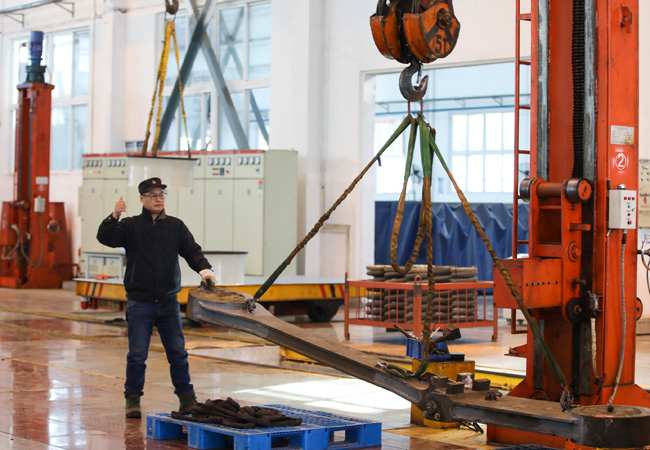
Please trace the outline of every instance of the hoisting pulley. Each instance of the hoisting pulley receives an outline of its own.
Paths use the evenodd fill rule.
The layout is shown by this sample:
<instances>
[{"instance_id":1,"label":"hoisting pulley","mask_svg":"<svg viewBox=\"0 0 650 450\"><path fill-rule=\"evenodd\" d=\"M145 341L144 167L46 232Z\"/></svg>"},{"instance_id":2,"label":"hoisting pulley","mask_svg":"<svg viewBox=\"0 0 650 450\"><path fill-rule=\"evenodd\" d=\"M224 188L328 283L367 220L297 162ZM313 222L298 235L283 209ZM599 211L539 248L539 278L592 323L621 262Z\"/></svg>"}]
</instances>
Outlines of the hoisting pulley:
<instances>
[{"instance_id":1,"label":"hoisting pulley","mask_svg":"<svg viewBox=\"0 0 650 450\"><path fill-rule=\"evenodd\" d=\"M410 66L402 72L400 79L400 91L408 101L420 101L426 92L427 77L421 80L419 86L414 86L412 82L413 75L421 73L422 65L448 56L454 48L460 32L460 24L454 13L452 0L378 0L377 11L370 19L371 31L377 48L386 57Z\"/></svg>"}]
</instances>

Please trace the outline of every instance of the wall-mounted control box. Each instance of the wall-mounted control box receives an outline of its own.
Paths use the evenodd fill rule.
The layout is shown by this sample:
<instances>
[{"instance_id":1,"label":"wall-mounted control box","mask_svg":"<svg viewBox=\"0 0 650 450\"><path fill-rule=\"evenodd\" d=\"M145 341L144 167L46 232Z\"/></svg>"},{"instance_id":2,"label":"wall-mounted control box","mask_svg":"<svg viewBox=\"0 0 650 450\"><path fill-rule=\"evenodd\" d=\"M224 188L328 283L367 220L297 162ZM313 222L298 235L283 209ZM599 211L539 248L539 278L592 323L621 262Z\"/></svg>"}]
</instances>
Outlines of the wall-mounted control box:
<instances>
[{"instance_id":1,"label":"wall-mounted control box","mask_svg":"<svg viewBox=\"0 0 650 450\"><path fill-rule=\"evenodd\" d=\"M609 190L609 229L636 229L637 212L637 192L632 190Z\"/></svg>"}]
</instances>

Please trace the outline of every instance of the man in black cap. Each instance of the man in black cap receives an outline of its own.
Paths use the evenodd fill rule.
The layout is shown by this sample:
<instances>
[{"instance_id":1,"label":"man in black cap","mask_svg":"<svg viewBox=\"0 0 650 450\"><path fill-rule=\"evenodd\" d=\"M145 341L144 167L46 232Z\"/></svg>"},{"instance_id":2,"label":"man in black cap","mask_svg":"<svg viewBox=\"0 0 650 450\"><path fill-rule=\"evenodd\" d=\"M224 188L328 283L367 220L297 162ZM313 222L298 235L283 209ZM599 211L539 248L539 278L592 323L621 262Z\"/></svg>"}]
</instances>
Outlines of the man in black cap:
<instances>
[{"instance_id":1,"label":"man in black cap","mask_svg":"<svg viewBox=\"0 0 650 450\"><path fill-rule=\"evenodd\" d=\"M165 186L159 178L151 178L141 182L138 187L143 208L141 214L119 220L122 213L126 212L126 205L122 197L116 202L114 210L100 225L96 239L104 245L115 248L123 247L126 252L127 265L124 280L127 297L126 317L128 325L129 350L127 358L125 389L126 406L125 411L128 418L141 418L140 398L143 394L146 364L153 327L157 328L169 362L171 379L180 402L179 411L196 403L195 393L190 380L188 357L186 352L177 293L181 290L180 279L179 255L183 257L191 268L200 274L204 282L209 285L216 285L216 278L209 263L187 227L180 219L165 215Z\"/></svg>"}]
</instances>

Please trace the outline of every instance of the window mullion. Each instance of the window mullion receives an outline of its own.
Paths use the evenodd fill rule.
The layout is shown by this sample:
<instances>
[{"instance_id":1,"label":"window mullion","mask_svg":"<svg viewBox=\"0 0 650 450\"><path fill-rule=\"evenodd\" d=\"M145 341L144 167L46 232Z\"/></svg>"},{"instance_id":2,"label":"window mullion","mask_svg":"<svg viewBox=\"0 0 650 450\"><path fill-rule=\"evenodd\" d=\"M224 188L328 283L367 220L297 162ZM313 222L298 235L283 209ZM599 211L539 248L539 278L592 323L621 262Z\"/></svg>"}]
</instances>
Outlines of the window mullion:
<instances>
[{"instance_id":1,"label":"window mullion","mask_svg":"<svg viewBox=\"0 0 650 450\"><path fill-rule=\"evenodd\" d=\"M483 112L482 116L483 120L483 140L482 138L483 147L482 151L483 155L483 186L482 190L484 193L487 192L487 133L487 114Z\"/></svg>"},{"instance_id":2,"label":"window mullion","mask_svg":"<svg viewBox=\"0 0 650 450\"><path fill-rule=\"evenodd\" d=\"M242 127L245 135L248 141L249 147L253 147L250 141L250 102L251 90L247 89L243 91L242 120Z\"/></svg>"},{"instance_id":3,"label":"window mullion","mask_svg":"<svg viewBox=\"0 0 650 450\"><path fill-rule=\"evenodd\" d=\"M244 22L243 45L243 62L242 60L243 68L243 73L242 80L249 80L249 44L250 46L249 38L249 4L244 4L244 16L243 18Z\"/></svg>"},{"instance_id":4,"label":"window mullion","mask_svg":"<svg viewBox=\"0 0 650 450\"><path fill-rule=\"evenodd\" d=\"M74 32L72 34L72 49L71 68L70 66L71 74L71 97L74 98L76 94L76 73L75 67L76 69L77 56L78 44L76 38L78 33Z\"/></svg>"},{"instance_id":5,"label":"window mullion","mask_svg":"<svg viewBox=\"0 0 650 450\"><path fill-rule=\"evenodd\" d=\"M74 166L74 160L73 162L74 152L74 131L75 113L74 108L71 103L68 107L69 122L68 127L68 140L69 144L68 153L68 170L72 170Z\"/></svg>"}]
</instances>

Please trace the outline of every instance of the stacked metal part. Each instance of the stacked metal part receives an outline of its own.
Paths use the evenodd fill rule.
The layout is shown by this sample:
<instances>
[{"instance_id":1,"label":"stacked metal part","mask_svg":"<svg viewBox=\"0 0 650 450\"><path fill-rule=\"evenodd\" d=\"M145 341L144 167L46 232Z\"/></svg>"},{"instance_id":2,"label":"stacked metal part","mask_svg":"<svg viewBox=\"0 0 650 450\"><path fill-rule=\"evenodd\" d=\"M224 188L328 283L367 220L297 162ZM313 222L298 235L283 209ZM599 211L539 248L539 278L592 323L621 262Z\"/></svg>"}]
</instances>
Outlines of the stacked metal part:
<instances>
[{"instance_id":1,"label":"stacked metal part","mask_svg":"<svg viewBox=\"0 0 650 450\"><path fill-rule=\"evenodd\" d=\"M421 279L426 279L427 267L423 265L415 265L410 272L403 277L393 270L390 265L372 265L367 267L367 274L373 277L372 281L387 283L401 283L405 285L403 289L390 286L379 288L368 288L366 293L364 306L366 315L373 320L379 321L401 323L412 323L415 317L414 308L419 306L421 310L420 318L423 323L427 310L429 292L421 287ZM476 320L477 298L477 293L476 289L465 287L456 289L450 286L450 288L438 290L433 303L433 317L434 323L446 323L471 322ZM434 266L435 283L472 283L478 281L477 267Z\"/></svg>"}]
</instances>

